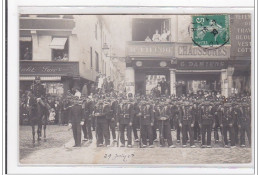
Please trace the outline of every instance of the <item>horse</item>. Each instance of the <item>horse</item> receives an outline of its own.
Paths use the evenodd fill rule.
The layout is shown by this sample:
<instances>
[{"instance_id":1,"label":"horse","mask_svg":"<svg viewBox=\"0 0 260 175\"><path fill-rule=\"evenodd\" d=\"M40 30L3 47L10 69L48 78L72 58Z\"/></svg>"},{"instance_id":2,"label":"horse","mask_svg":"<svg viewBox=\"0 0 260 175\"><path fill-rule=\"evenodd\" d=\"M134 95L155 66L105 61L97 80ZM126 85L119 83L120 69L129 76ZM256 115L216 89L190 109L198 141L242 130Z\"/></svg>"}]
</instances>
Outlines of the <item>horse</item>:
<instances>
[{"instance_id":1,"label":"horse","mask_svg":"<svg viewBox=\"0 0 260 175\"><path fill-rule=\"evenodd\" d=\"M37 125L38 126L37 131L37 140L38 142L41 140L42 132L42 127L44 131L44 141L46 141L46 128L49 114L49 110L50 108L49 104L45 102L45 100L40 99L32 98L31 102L31 106L29 112L30 121L32 129L33 143L34 146L35 142L35 125Z\"/></svg>"}]
</instances>

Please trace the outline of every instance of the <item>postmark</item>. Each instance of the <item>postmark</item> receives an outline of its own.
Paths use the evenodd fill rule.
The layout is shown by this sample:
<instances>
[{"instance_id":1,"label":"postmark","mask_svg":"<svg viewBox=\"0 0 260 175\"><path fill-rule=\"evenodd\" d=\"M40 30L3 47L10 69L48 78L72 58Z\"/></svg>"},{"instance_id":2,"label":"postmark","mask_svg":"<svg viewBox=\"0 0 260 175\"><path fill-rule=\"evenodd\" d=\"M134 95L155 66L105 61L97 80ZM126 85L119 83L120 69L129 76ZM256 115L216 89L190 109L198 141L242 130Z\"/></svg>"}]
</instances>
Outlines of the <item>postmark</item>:
<instances>
[{"instance_id":1,"label":"postmark","mask_svg":"<svg viewBox=\"0 0 260 175\"><path fill-rule=\"evenodd\" d=\"M229 45L230 43L230 34L229 15L193 15L192 18L192 22L188 30L193 42L193 45L201 47L205 49L217 49L225 45Z\"/></svg>"}]
</instances>

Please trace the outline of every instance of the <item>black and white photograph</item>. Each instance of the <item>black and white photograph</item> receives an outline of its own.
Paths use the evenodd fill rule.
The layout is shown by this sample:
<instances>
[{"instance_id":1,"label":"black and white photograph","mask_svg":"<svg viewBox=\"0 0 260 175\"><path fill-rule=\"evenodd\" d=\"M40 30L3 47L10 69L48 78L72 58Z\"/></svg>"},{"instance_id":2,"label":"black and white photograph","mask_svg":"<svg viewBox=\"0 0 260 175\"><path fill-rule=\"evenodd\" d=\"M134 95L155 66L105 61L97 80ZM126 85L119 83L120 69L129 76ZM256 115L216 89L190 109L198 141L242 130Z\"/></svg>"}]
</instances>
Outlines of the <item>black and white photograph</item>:
<instances>
[{"instance_id":1,"label":"black and white photograph","mask_svg":"<svg viewBox=\"0 0 260 175\"><path fill-rule=\"evenodd\" d=\"M208 164L231 165L235 164L248 165L254 161L254 138L254 117L252 109L253 100L252 75L251 35L252 17L251 13L201 13L194 14L145 14L141 15L77 14L37 14L23 13L19 14L19 62L19 117L19 165L102 165L145 164L200 165Z\"/></svg>"}]
</instances>

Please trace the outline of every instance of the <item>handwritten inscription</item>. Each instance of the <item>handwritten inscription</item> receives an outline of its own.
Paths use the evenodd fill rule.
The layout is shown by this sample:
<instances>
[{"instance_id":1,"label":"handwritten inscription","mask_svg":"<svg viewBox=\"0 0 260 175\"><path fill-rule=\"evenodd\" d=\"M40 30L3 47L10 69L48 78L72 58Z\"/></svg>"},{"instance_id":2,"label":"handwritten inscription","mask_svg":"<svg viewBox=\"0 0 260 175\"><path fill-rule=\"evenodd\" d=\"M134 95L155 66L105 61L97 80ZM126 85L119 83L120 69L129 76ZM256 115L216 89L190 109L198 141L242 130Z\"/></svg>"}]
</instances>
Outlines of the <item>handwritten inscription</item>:
<instances>
[{"instance_id":1,"label":"handwritten inscription","mask_svg":"<svg viewBox=\"0 0 260 175\"><path fill-rule=\"evenodd\" d=\"M132 154L105 154L104 157L105 159L110 160L123 160L121 161L126 162L130 159L136 155Z\"/></svg>"}]
</instances>

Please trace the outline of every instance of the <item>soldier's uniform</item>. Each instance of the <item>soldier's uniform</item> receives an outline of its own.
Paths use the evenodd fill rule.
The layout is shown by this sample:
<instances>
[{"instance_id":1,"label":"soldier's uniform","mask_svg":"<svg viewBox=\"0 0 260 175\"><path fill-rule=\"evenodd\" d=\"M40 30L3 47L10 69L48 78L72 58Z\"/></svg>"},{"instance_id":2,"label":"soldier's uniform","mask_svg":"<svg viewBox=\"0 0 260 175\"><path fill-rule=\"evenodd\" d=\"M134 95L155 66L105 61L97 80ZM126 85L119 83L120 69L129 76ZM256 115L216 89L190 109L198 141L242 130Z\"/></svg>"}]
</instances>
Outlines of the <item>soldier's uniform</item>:
<instances>
[{"instance_id":1,"label":"soldier's uniform","mask_svg":"<svg viewBox=\"0 0 260 175\"><path fill-rule=\"evenodd\" d=\"M141 125L141 133L142 141L144 148L147 144L147 139L149 139L149 144L151 148L153 144L153 136L152 127L154 124L154 115L153 106L149 103L151 102L145 102L141 107L141 113L140 117L141 117L140 121Z\"/></svg>"},{"instance_id":2,"label":"soldier's uniform","mask_svg":"<svg viewBox=\"0 0 260 175\"><path fill-rule=\"evenodd\" d=\"M83 126L82 127L83 132L84 136L84 140L87 140L92 141L93 137L92 134L91 125L91 121L93 116L92 116L94 109L94 104L93 100L89 99L87 99L83 104L84 113L85 121Z\"/></svg>"},{"instance_id":3,"label":"soldier's uniform","mask_svg":"<svg viewBox=\"0 0 260 175\"><path fill-rule=\"evenodd\" d=\"M109 131L107 119L107 115L110 113L110 108L109 103L103 102L104 100L104 98L101 102L101 100L96 104L95 108L94 113L96 120L96 126L97 142L97 146L102 146L105 139L105 146L109 146L110 145L109 138Z\"/></svg>"},{"instance_id":4,"label":"soldier's uniform","mask_svg":"<svg viewBox=\"0 0 260 175\"><path fill-rule=\"evenodd\" d=\"M194 102L194 104L192 108L192 115L193 115L195 119L194 126L194 138L195 142L196 140L200 141L200 136L201 138L200 134L199 119L199 112L198 103L196 102Z\"/></svg>"},{"instance_id":5,"label":"soldier's uniform","mask_svg":"<svg viewBox=\"0 0 260 175\"><path fill-rule=\"evenodd\" d=\"M113 141L116 142L116 122L118 106L118 101L113 98L112 100L107 100L110 101L110 107L111 105L110 112L107 116L108 125L110 130L111 130ZM110 139L110 133L109 135L109 141Z\"/></svg>"},{"instance_id":6,"label":"soldier's uniform","mask_svg":"<svg viewBox=\"0 0 260 175\"><path fill-rule=\"evenodd\" d=\"M215 125L215 121L213 116L212 109L213 107L211 103L206 99L206 102L202 103L201 105L200 112L200 116L199 123L201 127L202 139L202 147L205 147L207 145L210 149L211 145L211 135L212 127L216 126ZM205 139L207 133L207 143Z\"/></svg>"},{"instance_id":7,"label":"soldier's uniform","mask_svg":"<svg viewBox=\"0 0 260 175\"><path fill-rule=\"evenodd\" d=\"M171 127L170 123L171 115L171 107L168 105L162 102L161 103L156 105L154 109L155 117L157 119L158 123L159 130L160 136L160 146L165 146L165 140L163 139L167 139L168 145L168 146L172 148L175 147L173 144L171 132Z\"/></svg>"},{"instance_id":8,"label":"soldier's uniform","mask_svg":"<svg viewBox=\"0 0 260 175\"><path fill-rule=\"evenodd\" d=\"M234 122L233 111L232 107L230 103L226 103L222 108L221 106L220 115L220 125L222 128L222 132L223 134L225 147L229 146L228 145L227 133L229 130L231 142L231 146L235 146L234 128Z\"/></svg>"},{"instance_id":9,"label":"soldier's uniform","mask_svg":"<svg viewBox=\"0 0 260 175\"><path fill-rule=\"evenodd\" d=\"M213 128L214 130L214 136L215 142L218 142L219 140L218 128L220 127L219 116L220 116L219 111L220 103L218 98L217 97L214 101L213 108L212 107L212 112L215 123L215 127Z\"/></svg>"},{"instance_id":10,"label":"soldier's uniform","mask_svg":"<svg viewBox=\"0 0 260 175\"><path fill-rule=\"evenodd\" d=\"M119 125L120 137L121 147L124 147L125 145L125 137L124 132L126 128L127 130L127 146L130 147L132 146L132 127L134 112L134 105L128 101L126 100L125 100L121 102L120 103L118 107L118 121Z\"/></svg>"},{"instance_id":11,"label":"soldier's uniform","mask_svg":"<svg viewBox=\"0 0 260 175\"><path fill-rule=\"evenodd\" d=\"M138 115L140 112L140 106L139 108L140 102L136 101L135 101L133 105L134 107L134 114L133 121L133 125L132 127L135 141L139 141L139 138L137 133L137 129L140 129L140 123Z\"/></svg>"},{"instance_id":12,"label":"soldier's uniform","mask_svg":"<svg viewBox=\"0 0 260 175\"><path fill-rule=\"evenodd\" d=\"M182 129L182 143L183 147L186 147L187 142L188 138L187 137L187 133L189 133L190 139L190 145L191 147L195 147L194 142L194 133L193 129L195 121L195 116L191 114L192 110L192 107L190 103L188 102L186 102L182 105L180 118L179 121L179 125Z\"/></svg>"},{"instance_id":13,"label":"soldier's uniform","mask_svg":"<svg viewBox=\"0 0 260 175\"><path fill-rule=\"evenodd\" d=\"M181 118L181 113L182 115L181 110L182 112L181 107L181 103L179 102L174 103L176 104L173 109L175 110L172 111L173 115L172 113L174 120L175 118L176 131L176 135L177 143L180 143L180 137L181 129L179 123L179 122Z\"/></svg>"},{"instance_id":14,"label":"soldier's uniform","mask_svg":"<svg viewBox=\"0 0 260 175\"><path fill-rule=\"evenodd\" d=\"M239 104L238 108L240 112L239 111L238 120L238 126L240 129L240 143L241 147L244 147L245 145L245 133L247 134L248 142L249 140L249 145L251 145L251 112L250 103L246 103L248 102L244 99L243 98L243 102Z\"/></svg>"},{"instance_id":15,"label":"soldier's uniform","mask_svg":"<svg viewBox=\"0 0 260 175\"><path fill-rule=\"evenodd\" d=\"M81 127L85 121L83 111L82 104L76 101L80 100L77 98L74 99L74 104L71 108L70 110L70 114L69 123L72 124L73 138L74 136L75 145L73 146L77 147L80 147L81 145Z\"/></svg>"}]
</instances>

